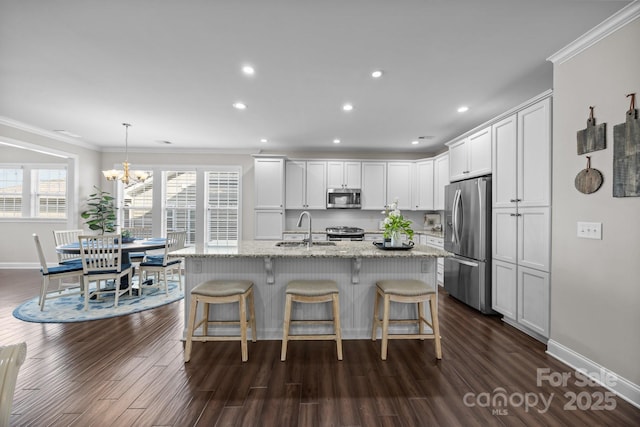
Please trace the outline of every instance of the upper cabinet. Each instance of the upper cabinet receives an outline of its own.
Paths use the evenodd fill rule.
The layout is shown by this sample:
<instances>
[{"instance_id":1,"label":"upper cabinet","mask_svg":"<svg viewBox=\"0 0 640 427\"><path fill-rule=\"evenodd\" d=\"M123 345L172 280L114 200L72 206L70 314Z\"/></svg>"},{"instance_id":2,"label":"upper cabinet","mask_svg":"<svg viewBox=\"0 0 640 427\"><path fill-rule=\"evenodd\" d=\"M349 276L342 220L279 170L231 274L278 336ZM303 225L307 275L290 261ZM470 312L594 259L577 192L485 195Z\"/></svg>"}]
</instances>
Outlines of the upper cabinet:
<instances>
[{"instance_id":1,"label":"upper cabinet","mask_svg":"<svg viewBox=\"0 0 640 427\"><path fill-rule=\"evenodd\" d=\"M361 161L327 161L327 188L361 188Z\"/></svg>"},{"instance_id":2,"label":"upper cabinet","mask_svg":"<svg viewBox=\"0 0 640 427\"><path fill-rule=\"evenodd\" d=\"M445 187L450 183L449 178L449 153L445 153L437 156L434 160L434 203L433 210L445 210Z\"/></svg>"},{"instance_id":3,"label":"upper cabinet","mask_svg":"<svg viewBox=\"0 0 640 427\"><path fill-rule=\"evenodd\" d=\"M491 127L489 126L461 140L447 144L449 148L450 181L456 181L492 173L491 160Z\"/></svg>"},{"instance_id":4,"label":"upper cabinet","mask_svg":"<svg viewBox=\"0 0 640 427\"><path fill-rule=\"evenodd\" d=\"M255 209L284 209L284 189L285 177L284 158L255 158L254 163L255 187Z\"/></svg>"},{"instance_id":5,"label":"upper cabinet","mask_svg":"<svg viewBox=\"0 0 640 427\"><path fill-rule=\"evenodd\" d=\"M516 207L537 207L550 205L550 183L551 117L550 112L551 102L550 98L546 98L493 125L493 204L494 208Z\"/></svg>"},{"instance_id":6,"label":"upper cabinet","mask_svg":"<svg viewBox=\"0 0 640 427\"><path fill-rule=\"evenodd\" d=\"M387 162L362 162L362 175L361 198L361 205L362 209L374 209L378 210L383 209L387 201Z\"/></svg>"},{"instance_id":7,"label":"upper cabinet","mask_svg":"<svg viewBox=\"0 0 640 427\"><path fill-rule=\"evenodd\" d=\"M286 161L286 209L326 209L326 171L327 163L323 161Z\"/></svg>"},{"instance_id":8,"label":"upper cabinet","mask_svg":"<svg viewBox=\"0 0 640 427\"><path fill-rule=\"evenodd\" d=\"M412 194L412 189L416 186L412 183L415 179L413 171L414 162L387 162L387 190L386 205L398 200L398 208L409 210L413 209Z\"/></svg>"},{"instance_id":9,"label":"upper cabinet","mask_svg":"<svg viewBox=\"0 0 640 427\"><path fill-rule=\"evenodd\" d=\"M434 191L435 187L434 170L434 160L430 159L428 160L422 160L417 162L415 166L416 170L416 187L414 205L416 210L434 210Z\"/></svg>"}]
</instances>

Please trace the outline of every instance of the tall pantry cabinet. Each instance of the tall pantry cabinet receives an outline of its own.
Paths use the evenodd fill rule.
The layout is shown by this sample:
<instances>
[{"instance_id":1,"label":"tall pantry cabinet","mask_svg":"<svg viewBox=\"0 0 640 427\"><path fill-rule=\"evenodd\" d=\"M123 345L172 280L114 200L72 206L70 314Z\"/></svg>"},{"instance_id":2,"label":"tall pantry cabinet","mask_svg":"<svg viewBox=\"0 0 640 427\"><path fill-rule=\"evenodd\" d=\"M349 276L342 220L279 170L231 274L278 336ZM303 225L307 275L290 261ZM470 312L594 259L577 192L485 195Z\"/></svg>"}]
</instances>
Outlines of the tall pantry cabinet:
<instances>
[{"instance_id":1,"label":"tall pantry cabinet","mask_svg":"<svg viewBox=\"0 0 640 427\"><path fill-rule=\"evenodd\" d=\"M493 179L493 213L492 308L504 315L504 320L544 342L549 336L550 253L551 167L551 98L547 97L492 125Z\"/></svg>"}]
</instances>

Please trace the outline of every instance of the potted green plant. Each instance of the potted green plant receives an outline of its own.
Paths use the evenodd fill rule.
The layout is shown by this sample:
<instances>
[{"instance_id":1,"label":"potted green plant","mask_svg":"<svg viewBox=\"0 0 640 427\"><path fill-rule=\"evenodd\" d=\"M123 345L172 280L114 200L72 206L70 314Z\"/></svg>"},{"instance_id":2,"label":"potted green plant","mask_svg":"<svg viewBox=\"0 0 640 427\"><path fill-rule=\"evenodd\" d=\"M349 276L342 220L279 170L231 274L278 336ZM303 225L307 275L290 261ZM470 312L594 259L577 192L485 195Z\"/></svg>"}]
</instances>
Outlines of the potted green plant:
<instances>
[{"instance_id":1,"label":"potted green plant","mask_svg":"<svg viewBox=\"0 0 640 427\"><path fill-rule=\"evenodd\" d=\"M384 237L386 242L389 239L391 247L401 247L402 245L401 234L406 234L410 242L413 240L414 232L411 227L412 221L405 219L398 208L398 200L397 200L389 206L382 212L385 216L383 223L384 225Z\"/></svg>"},{"instance_id":2,"label":"potted green plant","mask_svg":"<svg viewBox=\"0 0 640 427\"><path fill-rule=\"evenodd\" d=\"M85 223L92 231L100 231L100 234L111 233L116 232L116 210L113 196L108 192L106 192L94 186L96 192L89 195L87 201L88 209L81 213L81 217L86 220Z\"/></svg>"}]
</instances>

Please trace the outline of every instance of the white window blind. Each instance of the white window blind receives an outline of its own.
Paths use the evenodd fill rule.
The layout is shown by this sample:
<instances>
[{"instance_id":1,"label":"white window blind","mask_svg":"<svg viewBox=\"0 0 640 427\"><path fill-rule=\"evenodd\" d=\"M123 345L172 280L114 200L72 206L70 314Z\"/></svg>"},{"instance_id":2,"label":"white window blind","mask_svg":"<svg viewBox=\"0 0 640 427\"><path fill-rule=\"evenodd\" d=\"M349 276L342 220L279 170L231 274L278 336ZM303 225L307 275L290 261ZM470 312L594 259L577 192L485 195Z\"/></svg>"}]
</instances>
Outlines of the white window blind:
<instances>
[{"instance_id":1,"label":"white window blind","mask_svg":"<svg viewBox=\"0 0 640 427\"><path fill-rule=\"evenodd\" d=\"M32 169L32 199L33 207L32 211L36 217L49 218L65 218L67 209L67 196L66 192L67 186L67 173L66 169Z\"/></svg>"},{"instance_id":2,"label":"white window blind","mask_svg":"<svg viewBox=\"0 0 640 427\"><path fill-rule=\"evenodd\" d=\"M239 208L240 190L239 186L240 180L240 176L239 172L233 171L212 171L206 173L207 192L207 240L209 245L224 246L236 246L238 241L239 219L240 215Z\"/></svg>"},{"instance_id":3,"label":"white window blind","mask_svg":"<svg viewBox=\"0 0 640 427\"><path fill-rule=\"evenodd\" d=\"M22 217L22 202L23 180L23 172L21 168L0 168L0 217Z\"/></svg>"},{"instance_id":4,"label":"white window blind","mask_svg":"<svg viewBox=\"0 0 640 427\"><path fill-rule=\"evenodd\" d=\"M144 182L138 183L133 183L125 186L123 190L123 203L122 207L123 211L122 222L122 226L126 228L144 228L151 229L152 225L153 199L153 190L154 178L151 172L148 177Z\"/></svg>"},{"instance_id":5,"label":"white window blind","mask_svg":"<svg viewBox=\"0 0 640 427\"><path fill-rule=\"evenodd\" d=\"M186 244L191 244L195 242L196 210L197 197L196 190L196 171L165 171L165 198L166 220L166 230L185 230L187 234Z\"/></svg>"}]
</instances>

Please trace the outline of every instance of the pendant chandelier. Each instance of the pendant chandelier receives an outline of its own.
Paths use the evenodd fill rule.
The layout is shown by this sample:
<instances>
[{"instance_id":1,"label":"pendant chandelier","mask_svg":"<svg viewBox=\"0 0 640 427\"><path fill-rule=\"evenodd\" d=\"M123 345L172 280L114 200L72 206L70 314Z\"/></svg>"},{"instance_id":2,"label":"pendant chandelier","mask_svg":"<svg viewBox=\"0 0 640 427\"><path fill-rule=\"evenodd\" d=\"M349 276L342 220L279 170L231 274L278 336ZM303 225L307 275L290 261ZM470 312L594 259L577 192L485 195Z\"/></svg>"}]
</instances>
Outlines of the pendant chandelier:
<instances>
[{"instance_id":1,"label":"pendant chandelier","mask_svg":"<svg viewBox=\"0 0 640 427\"><path fill-rule=\"evenodd\" d=\"M128 128L132 125L127 123L122 123L125 128L125 160L122 164L123 166L123 170L118 170L114 169L101 171L107 180L108 181L121 180L125 184L129 184L131 181L144 182L149 176L148 172L142 171L131 171L129 162L128 161Z\"/></svg>"}]
</instances>

